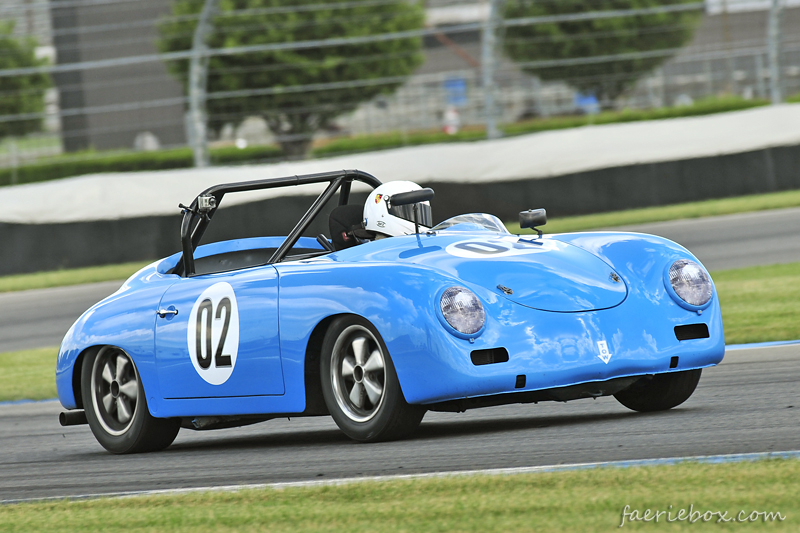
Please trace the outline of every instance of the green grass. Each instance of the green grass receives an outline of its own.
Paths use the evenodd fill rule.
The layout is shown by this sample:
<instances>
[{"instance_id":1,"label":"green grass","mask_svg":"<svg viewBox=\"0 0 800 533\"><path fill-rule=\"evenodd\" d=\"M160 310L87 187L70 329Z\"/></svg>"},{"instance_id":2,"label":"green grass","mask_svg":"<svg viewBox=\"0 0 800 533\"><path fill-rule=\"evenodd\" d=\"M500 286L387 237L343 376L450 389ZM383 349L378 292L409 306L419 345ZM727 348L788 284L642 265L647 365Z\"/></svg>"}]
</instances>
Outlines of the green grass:
<instances>
[{"instance_id":1,"label":"green grass","mask_svg":"<svg viewBox=\"0 0 800 533\"><path fill-rule=\"evenodd\" d=\"M546 233L562 233L656 222L751 212L773 209L796 207L800 206L800 190L778 192L702 201L673 205L633 209L622 211L550 219L541 229ZM519 222L507 222L507 228L513 233L520 233ZM529 229L522 233L531 233Z\"/></svg>"},{"instance_id":2,"label":"green grass","mask_svg":"<svg viewBox=\"0 0 800 533\"><path fill-rule=\"evenodd\" d=\"M712 277L717 288L722 308L726 343L733 344L800 339L800 263L753 267L712 273Z\"/></svg>"},{"instance_id":3,"label":"green grass","mask_svg":"<svg viewBox=\"0 0 800 533\"><path fill-rule=\"evenodd\" d=\"M800 93L798 93L796 94L791 96L785 101L788 103L800 103Z\"/></svg>"},{"instance_id":4,"label":"green grass","mask_svg":"<svg viewBox=\"0 0 800 533\"><path fill-rule=\"evenodd\" d=\"M59 270L54 271L14 275L0 277L0 292L5 292L73 285L106 281L123 280L151 262L135 262L122 264Z\"/></svg>"},{"instance_id":5,"label":"green grass","mask_svg":"<svg viewBox=\"0 0 800 533\"><path fill-rule=\"evenodd\" d=\"M246 490L233 493L214 493L6 505L0 508L0 531L116 532L145 531L198 532L256 531L285 532L303 531L428 532L490 532L494 531L603 532L619 530L712 531L797 530L800 524L800 460L770 460L757 462L716 465L689 463L667 466L628 468L611 468L506 476L481 476L360 483L308 488ZM745 523L715 523L717 516L707 523L702 520L666 522L668 515L659 516L659 523L627 522L620 528L624 506L629 511L670 511L675 519L680 509L726 513L731 519L741 512L779 512L785 521Z\"/></svg>"},{"instance_id":6,"label":"green grass","mask_svg":"<svg viewBox=\"0 0 800 533\"><path fill-rule=\"evenodd\" d=\"M595 125L698 116L741 110L768 105L770 101L758 99L747 100L737 96L718 97L713 97L700 100L689 106L680 106L651 109L626 109L619 111L609 111L594 115L584 115L565 117L539 118L507 125L502 128L507 135L513 135L591 125Z\"/></svg>"},{"instance_id":7,"label":"green grass","mask_svg":"<svg viewBox=\"0 0 800 533\"><path fill-rule=\"evenodd\" d=\"M33 400L51 399L56 397L55 374L55 367L58 348L42 348L32 350L4 353L0 353L0 401Z\"/></svg>"}]
</instances>

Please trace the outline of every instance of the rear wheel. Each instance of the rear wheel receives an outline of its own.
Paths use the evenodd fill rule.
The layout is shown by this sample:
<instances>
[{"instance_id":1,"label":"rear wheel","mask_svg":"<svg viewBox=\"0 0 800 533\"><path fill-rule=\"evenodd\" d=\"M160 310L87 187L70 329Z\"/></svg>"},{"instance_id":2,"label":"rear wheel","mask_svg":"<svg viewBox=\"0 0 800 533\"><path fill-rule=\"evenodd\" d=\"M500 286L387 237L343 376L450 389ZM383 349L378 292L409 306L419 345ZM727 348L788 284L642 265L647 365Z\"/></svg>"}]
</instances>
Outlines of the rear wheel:
<instances>
[{"instance_id":1,"label":"rear wheel","mask_svg":"<svg viewBox=\"0 0 800 533\"><path fill-rule=\"evenodd\" d=\"M110 452L120 454L153 451L165 448L173 442L180 428L180 419L160 419L150 416L144 392L138 372L130 356L121 349L107 345L94 353L87 354L83 362L81 373L81 389L83 403L89 425L98 442Z\"/></svg>"},{"instance_id":2,"label":"rear wheel","mask_svg":"<svg viewBox=\"0 0 800 533\"><path fill-rule=\"evenodd\" d=\"M352 439L364 442L398 439L407 436L417 428L426 410L420 406L409 405L405 400L390 356L379 334L369 322L358 317L343 317L336 320L327 331L322 347L321 372L323 396L329 411L340 429Z\"/></svg>"},{"instance_id":3,"label":"rear wheel","mask_svg":"<svg viewBox=\"0 0 800 533\"><path fill-rule=\"evenodd\" d=\"M619 402L630 409L641 412L650 412L670 409L683 403L692 395L699 381L702 369L700 369L654 375L650 378L642 378L629 388L614 395Z\"/></svg>"}]
</instances>

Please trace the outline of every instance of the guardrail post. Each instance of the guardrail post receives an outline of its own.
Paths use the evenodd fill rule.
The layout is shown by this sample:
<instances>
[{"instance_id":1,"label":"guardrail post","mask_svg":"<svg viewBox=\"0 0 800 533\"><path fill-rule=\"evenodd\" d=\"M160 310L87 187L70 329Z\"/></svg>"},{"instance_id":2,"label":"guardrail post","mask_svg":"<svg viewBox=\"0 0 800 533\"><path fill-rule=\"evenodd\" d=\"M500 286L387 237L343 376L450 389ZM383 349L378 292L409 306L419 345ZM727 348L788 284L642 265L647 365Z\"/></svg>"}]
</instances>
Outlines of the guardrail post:
<instances>
[{"instance_id":1,"label":"guardrail post","mask_svg":"<svg viewBox=\"0 0 800 533\"><path fill-rule=\"evenodd\" d=\"M498 44L497 31L503 16L504 0L489 0L489 12L483 26L482 39L482 58L481 65L485 120L487 139L501 138L502 134L497 125L497 111L495 99L496 84L495 79L495 73L498 51Z\"/></svg>"},{"instance_id":2,"label":"guardrail post","mask_svg":"<svg viewBox=\"0 0 800 533\"><path fill-rule=\"evenodd\" d=\"M770 93L772 104L775 105L782 102L782 98L780 68L780 19L783 6L781 0L772 0L769 13L768 26L768 47L770 78Z\"/></svg>"},{"instance_id":3,"label":"guardrail post","mask_svg":"<svg viewBox=\"0 0 800 533\"><path fill-rule=\"evenodd\" d=\"M10 155L11 165L12 169L11 182L12 185L17 184L18 180L19 157L18 146L15 138L11 137L8 144Z\"/></svg>"},{"instance_id":4,"label":"guardrail post","mask_svg":"<svg viewBox=\"0 0 800 533\"><path fill-rule=\"evenodd\" d=\"M190 62L189 85L190 122L191 131L189 136L192 142L195 167L207 167L210 161L207 142L208 135L207 130L206 99L208 64L209 59L207 54L208 48L206 41L209 32L211 28L210 19L216 0L205 0L193 38L192 56Z\"/></svg>"}]
</instances>

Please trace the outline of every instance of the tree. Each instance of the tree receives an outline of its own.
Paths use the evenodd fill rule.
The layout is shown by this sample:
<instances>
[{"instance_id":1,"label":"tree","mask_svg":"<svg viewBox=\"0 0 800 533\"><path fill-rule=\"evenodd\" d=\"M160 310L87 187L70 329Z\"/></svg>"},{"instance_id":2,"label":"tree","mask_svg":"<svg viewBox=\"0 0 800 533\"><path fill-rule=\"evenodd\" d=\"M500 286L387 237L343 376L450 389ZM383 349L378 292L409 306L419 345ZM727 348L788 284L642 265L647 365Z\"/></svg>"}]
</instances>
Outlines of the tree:
<instances>
[{"instance_id":1,"label":"tree","mask_svg":"<svg viewBox=\"0 0 800 533\"><path fill-rule=\"evenodd\" d=\"M52 86L49 75L43 73L16 76L0 77L0 116L35 115L43 113L45 105L44 98L45 91ZM14 21L0 21L0 70L42 66L46 65L46 60L37 59L35 55L36 43L34 39L18 39L13 37ZM11 136L19 136L41 130L43 122L40 117L14 119L7 121L0 121L0 138Z\"/></svg>"},{"instance_id":2,"label":"tree","mask_svg":"<svg viewBox=\"0 0 800 533\"><path fill-rule=\"evenodd\" d=\"M523 66L524 70L545 80L563 80L583 93L593 94L605 105L610 104L641 77L669 59L668 51L683 46L692 36L702 12L698 10L665 13L507 27L503 51L513 60L522 63L538 61L564 60L665 50L665 54L652 57L624 58L594 63L554 66ZM507 0L504 17L508 19L528 17L563 15L596 11L641 9L680 4L696 3L696 0Z\"/></svg>"},{"instance_id":3,"label":"tree","mask_svg":"<svg viewBox=\"0 0 800 533\"><path fill-rule=\"evenodd\" d=\"M209 128L216 131L225 124L251 116L263 116L287 157L303 157L308 151L315 131L331 126L334 119L378 95L391 93L422 63L421 38L414 37L317 48L260 52L212 57L209 62L207 111L209 115ZM424 26L425 12L420 2L405 0L379 2L343 0L219 0L208 42L210 49L366 36L420 29ZM173 0L172 17L160 24L159 49L164 52L190 49L197 20L189 15L200 13L203 0ZM398 78L391 82L345 88L308 89L293 93L291 87L342 82L371 80L380 78ZM189 65L188 60L169 63L170 71L186 83ZM252 91L252 95L215 98L214 93ZM274 94L258 94L259 90L281 88L288 91Z\"/></svg>"}]
</instances>

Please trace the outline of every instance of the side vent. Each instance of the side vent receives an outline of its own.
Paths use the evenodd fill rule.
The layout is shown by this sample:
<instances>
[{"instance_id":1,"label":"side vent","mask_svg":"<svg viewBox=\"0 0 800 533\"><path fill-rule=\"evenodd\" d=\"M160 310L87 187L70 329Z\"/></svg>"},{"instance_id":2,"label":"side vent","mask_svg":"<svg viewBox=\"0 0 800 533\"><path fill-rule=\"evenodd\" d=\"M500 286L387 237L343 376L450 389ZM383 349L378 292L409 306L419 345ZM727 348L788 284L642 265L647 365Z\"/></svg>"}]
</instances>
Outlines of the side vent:
<instances>
[{"instance_id":1,"label":"side vent","mask_svg":"<svg viewBox=\"0 0 800 533\"><path fill-rule=\"evenodd\" d=\"M676 337L679 341L696 339L709 338L709 333L708 326L703 323L695 324L676 326L674 329Z\"/></svg>"},{"instance_id":2,"label":"side vent","mask_svg":"<svg viewBox=\"0 0 800 533\"><path fill-rule=\"evenodd\" d=\"M490 364L506 362L510 359L507 350L501 347L502 348L498 348L479 350L475 350L471 352L471 359L474 365L478 366Z\"/></svg>"}]
</instances>

